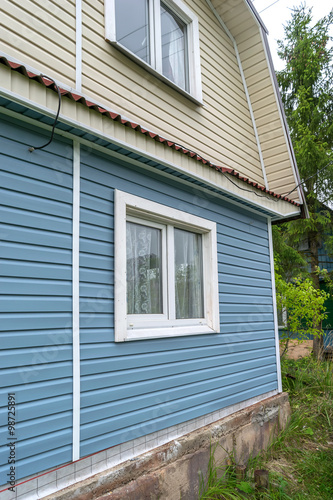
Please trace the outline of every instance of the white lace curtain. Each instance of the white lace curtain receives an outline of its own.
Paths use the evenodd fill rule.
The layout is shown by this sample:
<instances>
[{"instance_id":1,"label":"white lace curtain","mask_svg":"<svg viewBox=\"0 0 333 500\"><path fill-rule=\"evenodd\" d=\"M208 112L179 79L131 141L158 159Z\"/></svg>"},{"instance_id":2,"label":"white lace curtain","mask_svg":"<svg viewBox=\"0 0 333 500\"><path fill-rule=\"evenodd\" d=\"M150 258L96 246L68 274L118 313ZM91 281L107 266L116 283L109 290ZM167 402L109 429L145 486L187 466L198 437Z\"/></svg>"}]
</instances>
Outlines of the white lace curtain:
<instances>
[{"instance_id":1,"label":"white lace curtain","mask_svg":"<svg viewBox=\"0 0 333 500\"><path fill-rule=\"evenodd\" d=\"M163 314L162 289L162 280L168 278L162 276L162 250L161 245L162 233L161 229L156 228L127 221L127 308L128 314ZM174 243L175 257L174 262L168 262L169 269L173 269L175 280L175 288L174 293L168 293L168 298L175 301L176 319L197 318L203 317L203 288L202 265L202 235L178 229L174 229Z\"/></svg>"},{"instance_id":2,"label":"white lace curtain","mask_svg":"<svg viewBox=\"0 0 333 500\"><path fill-rule=\"evenodd\" d=\"M161 249L161 230L156 228L146 226L130 222L127 222L126 233L127 231L127 241L126 245L127 253L127 306L128 314L157 314L162 313L162 296Z\"/></svg>"},{"instance_id":3,"label":"white lace curtain","mask_svg":"<svg viewBox=\"0 0 333 500\"><path fill-rule=\"evenodd\" d=\"M199 318L203 317L203 294L202 271L202 235L182 230L174 229L175 251L175 293L176 319L189 318Z\"/></svg>"}]
</instances>

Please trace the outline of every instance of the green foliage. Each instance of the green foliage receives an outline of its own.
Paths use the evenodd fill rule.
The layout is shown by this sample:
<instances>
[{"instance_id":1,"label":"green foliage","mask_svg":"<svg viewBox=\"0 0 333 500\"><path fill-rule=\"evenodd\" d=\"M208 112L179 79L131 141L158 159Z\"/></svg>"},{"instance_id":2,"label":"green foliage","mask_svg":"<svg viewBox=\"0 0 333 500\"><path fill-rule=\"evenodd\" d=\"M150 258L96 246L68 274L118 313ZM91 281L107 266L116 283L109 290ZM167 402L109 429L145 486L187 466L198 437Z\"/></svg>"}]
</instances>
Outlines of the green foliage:
<instances>
[{"instance_id":1,"label":"green foliage","mask_svg":"<svg viewBox=\"0 0 333 500\"><path fill-rule=\"evenodd\" d=\"M274 225L272 228L273 241L275 265L278 272L284 280L289 281L297 277L309 277L308 264L305 258L301 254L300 252L288 244L288 235L285 226L278 226Z\"/></svg>"},{"instance_id":2,"label":"green foliage","mask_svg":"<svg viewBox=\"0 0 333 500\"><path fill-rule=\"evenodd\" d=\"M323 243L327 253L333 256L333 220L332 213L325 204L333 201L333 68L332 64L333 52L329 31L333 21L333 11L316 23L312 23L312 10L302 5L292 10L292 17L285 27L285 39L279 42L279 55L285 62L285 69L277 73L278 81L301 179L304 183L305 195L310 215L309 219L296 220L285 224L282 232L285 244L298 251L302 246L309 250L301 256L307 258L315 288L319 289L319 279L315 271L319 264L318 249ZM287 252L284 247L279 264L286 268L282 276L286 279L294 278L295 273L289 270L293 264L298 267L297 257Z\"/></svg>"},{"instance_id":3,"label":"green foliage","mask_svg":"<svg viewBox=\"0 0 333 500\"><path fill-rule=\"evenodd\" d=\"M199 494L200 500L207 500L220 499L222 498L226 500L240 500L241 497L238 494L236 490L236 480L231 467L225 463L220 464L216 464L214 456L217 445L215 445L211 450L206 477L201 477L199 488ZM231 456L229 461L233 461Z\"/></svg>"},{"instance_id":4,"label":"green foliage","mask_svg":"<svg viewBox=\"0 0 333 500\"><path fill-rule=\"evenodd\" d=\"M329 46L330 39L329 30L333 20L333 11L313 25L311 9L302 6L292 10L292 17L285 27L285 39L279 42L279 55L286 63L285 69L277 73L278 80L301 178L306 179L312 175L316 175L305 183L308 201L320 199L324 201L332 198L332 186L328 182L333 180L333 167L320 171L332 158L333 134L333 87L332 50Z\"/></svg>"},{"instance_id":5,"label":"green foliage","mask_svg":"<svg viewBox=\"0 0 333 500\"><path fill-rule=\"evenodd\" d=\"M287 314L287 327L283 334L282 338L286 339L296 337L300 340L305 339L310 335L317 337L322 335L322 330L317 328L326 317L324 302L330 296L325 292L314 288L312 281L308 278L304 279L296 278L291 282L287 282L276 272L277 307L282 310L286 308Z\"/></svg>"},{"instance_id":6,"label":"green foliage","mask_svg":"<svg viewBox=\"0 0 333 500\"><path fill-rule=\"evenodd\" d=\"M243 481L237 482L234 466L215 463L214 454L216 448L212 448L206 481L202 482L199 499L221 499L275 500L318 500L331 500L333 496L333 459L332 436L333 408L333 368L330 362L320 363L311 358L295 360L286 359L282 361L282 371L283 389L289 391L292 415L286 427L271 444L267 450L250 459L247 464L246 476ZM257 491L254 486L254 473L255 469L265 469L269 471L270 486L267 491ZM232 456L227 459L228 463L235 463L235 458Z\"/></svg>"}]
</instances>

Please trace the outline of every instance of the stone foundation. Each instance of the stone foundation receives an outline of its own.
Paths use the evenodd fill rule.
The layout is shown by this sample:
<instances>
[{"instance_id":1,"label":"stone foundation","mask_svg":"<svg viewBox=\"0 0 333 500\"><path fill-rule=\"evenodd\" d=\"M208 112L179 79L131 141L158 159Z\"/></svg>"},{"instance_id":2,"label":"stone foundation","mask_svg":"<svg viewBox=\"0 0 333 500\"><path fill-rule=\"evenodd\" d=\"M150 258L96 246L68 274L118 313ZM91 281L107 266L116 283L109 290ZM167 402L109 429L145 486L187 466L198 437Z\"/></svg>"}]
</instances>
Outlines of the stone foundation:
<instances>
[{"instance_id":1,"label":"stone foundation","mask_svg":"<svg viewBox=\"0 0 333 500\"><path fill-rule=\"evenodd\" d=\"M63 490L46 497L45 500L127 500L195 500L198 496L200 475L206 475L211 449L216 444L215 457L218 462L225 459L228 453L233 452L237 464L245 464L250 456L254 455L266 448L273 437L277 432L285 427L290 415L290 407L287 393L282 393L255 404L226 417L218 421L203 427L132 459Z\"/></svg>"}]
</instances>

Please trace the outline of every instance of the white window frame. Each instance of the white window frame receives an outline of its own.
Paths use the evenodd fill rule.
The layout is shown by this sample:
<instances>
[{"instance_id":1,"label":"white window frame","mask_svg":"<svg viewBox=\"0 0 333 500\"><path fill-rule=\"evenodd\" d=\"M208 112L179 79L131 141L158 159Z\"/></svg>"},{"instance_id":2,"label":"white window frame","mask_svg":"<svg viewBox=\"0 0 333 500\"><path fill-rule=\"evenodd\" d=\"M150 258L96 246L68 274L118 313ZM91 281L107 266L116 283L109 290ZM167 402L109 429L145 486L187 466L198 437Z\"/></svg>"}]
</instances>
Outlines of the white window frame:
<instances>
[{"instance_id":1,"label":"white window frame","mask_svg":"<svg viewBox=\"0 0 333 500\"><path fill-rule=\"evenodd\" d=\"M160 0L149 0L149 14L150 44L151 64L148 64L133 53L127 48L117 41L116 33L115 0L105 0L105 37L107 41L116 47L167 84L189 98L197 104L202 105L202 93L199 38L199 26L198 19L182 0L162 0L164 4L182 20L187 25L187 53L188 69L189 91L184 90L162 74L162 56L160 44L161 34L160 11Z\"/></svg>"},{"instance_id":2,"label":"white window frame","mask_svg":"<svg viewBox=\"0 0 333 500\"><path fill-rule=\"evenodd\" d=\"M216 223L200 217L133 195L121 191L115 190L115 287L115 341L120 342L133 340L216 333L220 332L218 281L217 250ZM202 235L204 318L175 319L171 320L168 316L160 315L127 315L126 260L126 222L128 221L141 220L147 224L151 221L152 225L161 224L166 225L166 233L169 227L176 228L198 233ZM163 288L167 287L168 312L174 305L174 269L168 269L163 262L165 276L163 278ZM166 247L170 260L173 261L174 250L172 238L167 238Z\"/></svg>"}]
</instances>

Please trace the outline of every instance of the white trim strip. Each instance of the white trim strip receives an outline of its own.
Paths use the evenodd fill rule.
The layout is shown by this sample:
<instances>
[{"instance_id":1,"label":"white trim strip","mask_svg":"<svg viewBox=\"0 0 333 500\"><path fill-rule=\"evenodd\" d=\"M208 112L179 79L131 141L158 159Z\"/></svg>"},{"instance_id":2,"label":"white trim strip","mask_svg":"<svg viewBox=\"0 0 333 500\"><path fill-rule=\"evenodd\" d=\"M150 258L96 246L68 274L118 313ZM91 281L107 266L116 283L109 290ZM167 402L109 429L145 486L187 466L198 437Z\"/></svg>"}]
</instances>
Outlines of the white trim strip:
<instances>
[{"instance_id":1,"label":"white trim strip","mask_svg":"<svg viewBox=\"0 0 333 500\"><path fill-rule=\"evenodd\" d=\"M73 310L72 314L73 342L73 454L72 458L74 462L80 458L80 338L79 309L79 235L80 213L80 144L77 142L73 142L73 222L72 245L72 304Z\"/></svg>"},{"instance_id":2,"label":"white trim strip","mask_svg":"<svg viewBox=\"0 0 333 500\"><path fill-rule=\"evenodd\" d=\"M210 7L216 18L232 42L233 43L236 56L245 92L250 114L255 135L258 149L259 157L265 186L269 191L269 187L265 170L265 166L263 157L261 147L260 141L256 125L252 106L250 97L247 86L245 77L242 66L241 60L239 54L237 45L235 40L231 33L214 7L210 0L206 0L209 7Z\"/></svg>"},{"instance_id":3,"label":"white trim strip","mask_svg":"<svg viewBox=\"0 0 333 500\"><path fill-rule=\"evenodd\" d=\"M276 295L275 282L274 259L273 250L272 229L271 220L267 219L268 229L269 244L270 258L271 273L272 289L273 306L274 322L275 339L276 357L277 370L278 386L278 392L281 393L282 391L282 383L281 370L280 357L279 336L278 323L277 310Z\"/></svg>"},{"instance_id":4,"label":"white trim strip","mask_svg":"<svg viewBox=\"0 0 333 500\"><path fill-rule=\"evenodd\" d=\"M271 203L271 207L260 203L239 193L234 189L228 189L221 184L218 184L185 169L179 165L166 160L114 137L65 116L60 113L59 119L62 123L67 124L106 140L112 142L116 145L143 156L147 158L174 169L204 183L209 186L219 190L220 194L209 192L209 197L214 196L218 197L234 205L244 208L242 204L236 201L225 197L224 194L234 196L239 200L251 205L245 209L258 214L257 208L267 210L275 220L281 220L287 217L282 211L274 210L272 206L280 206L289 203L281 201L276 202L273 196L270 202L269 195L262 195L264 199ZM31 100L25 99L13 92L6 89L0 88L0 95L5 97L30 108L43 113L48 116L55 117L55 112L49 108L35 103ZM77 137L73 134L58 129L54 129L56 133L61 136L66 137L93 148L115 158L124 160L124 156L99 145L84 139ZM50 126L21 114L5 108L0 108L0 112L9 116L15 117L23 122L34 124L50 131ZM145 170L154 171L155 169L128 157L125 160L132 164L139 166ZM300 213L300 209L295 208L295 212L288 212L288 217L294 216L297 217ZM196 186L196 189L207 192L207 188ZM177 182L188 184L188 181L178 178ZM169 178L169 174L160 171L159 173ZM233 183L237 183L238 179L232 178ZM246 186L245 190L251 190L251 186ZM227 179L225 184L230 185ZM240 187L240 192L245 188ZM257 192L254 187L253 193ZM265 217L265 214L259 214Z\"/></svg>"},{"instance_id":5,"label":"white trim strip","mask_svg":"<svg viewBox=\"0 0 333 500\"><path fill-rule=\"evenodd\" d=\"M81 93L82 87L82 0L76 0L76 91Z\"/></svg>"}]
</instances>

